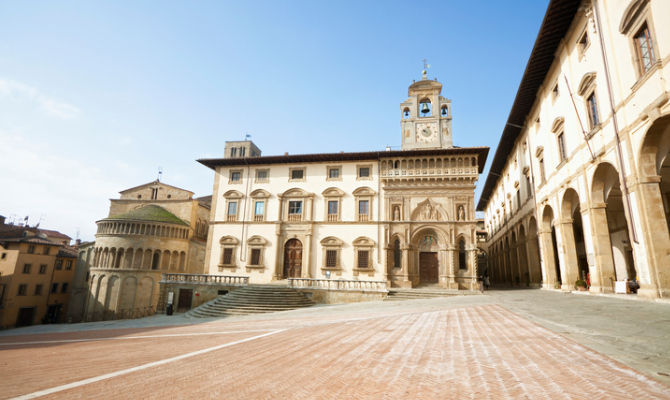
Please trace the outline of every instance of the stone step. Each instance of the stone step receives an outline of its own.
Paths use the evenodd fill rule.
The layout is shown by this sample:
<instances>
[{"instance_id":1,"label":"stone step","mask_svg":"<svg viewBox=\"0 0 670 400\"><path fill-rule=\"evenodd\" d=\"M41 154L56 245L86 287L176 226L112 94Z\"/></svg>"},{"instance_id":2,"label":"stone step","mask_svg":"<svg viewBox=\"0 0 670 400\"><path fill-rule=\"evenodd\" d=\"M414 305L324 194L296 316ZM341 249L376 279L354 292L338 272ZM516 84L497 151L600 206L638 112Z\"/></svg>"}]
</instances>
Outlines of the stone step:
<instances>
[{"instance_id":1,"label":"stone step","mask_svg":"<svg viewBox=\"0 0 670 400\"><path fill-rule=\"evenodd\" d=\"M312 306L315 304L302 293L290 288L272 285L254 285L241 288L228 293L189 311L187 315L194 317L211 317L233 315L254 314L283 311Z\"/></svg>"}]
</instances>

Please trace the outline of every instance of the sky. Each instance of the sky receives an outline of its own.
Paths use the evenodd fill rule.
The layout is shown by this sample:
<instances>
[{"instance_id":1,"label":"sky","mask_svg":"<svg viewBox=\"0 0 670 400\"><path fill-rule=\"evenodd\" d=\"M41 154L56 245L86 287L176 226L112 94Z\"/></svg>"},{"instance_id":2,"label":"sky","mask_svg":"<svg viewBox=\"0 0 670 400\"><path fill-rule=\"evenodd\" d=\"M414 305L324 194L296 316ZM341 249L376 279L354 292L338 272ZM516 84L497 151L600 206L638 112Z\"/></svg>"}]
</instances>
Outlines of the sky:
<instances>
[{"instance_id":1,"label":"sky","mask_svg":"<svg viewBox=\"0 0 670 400\"><path fill-rule=\"evenodd\" d=\"M161 167L163 182L195 192L197 197L212 194L213 172L194 160L221 157L226 140L242 140L247 133L265 155L377 150L400 147L400 106L413 79L420 80L424 57L429 62L428 78L437 78L443 85L442 95L452 100L454 146L491 146L485 172L480 177L476 193L477 202L549 0L407 1L108 1L0 1L0 214L18 222L28 216L29 224L63 232L75 239L94 240L97 220L107 217L110 199L119 197L119 191L155 180Z\"/></svg>"}]
</instances>

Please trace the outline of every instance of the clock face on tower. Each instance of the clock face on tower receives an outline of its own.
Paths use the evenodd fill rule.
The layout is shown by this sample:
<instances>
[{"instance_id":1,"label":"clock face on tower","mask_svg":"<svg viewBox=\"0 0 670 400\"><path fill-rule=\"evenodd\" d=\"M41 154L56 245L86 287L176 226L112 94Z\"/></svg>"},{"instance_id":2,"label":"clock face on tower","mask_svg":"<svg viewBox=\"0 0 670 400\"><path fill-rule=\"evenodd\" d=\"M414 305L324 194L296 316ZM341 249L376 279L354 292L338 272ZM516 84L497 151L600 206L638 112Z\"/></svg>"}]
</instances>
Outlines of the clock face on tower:
<instances>
[{"instance_id":1,"label":"clock face on tower","mask_svg":"<svg viewBox=\"0 0 670 400\"><path fill-rule=\"evenodd\" d=\"M416 124L416 141L419 142L425 142L423 143L434 142L437 138L437 131L436 127L431 124Z\"/></svg>"}]
</instances>

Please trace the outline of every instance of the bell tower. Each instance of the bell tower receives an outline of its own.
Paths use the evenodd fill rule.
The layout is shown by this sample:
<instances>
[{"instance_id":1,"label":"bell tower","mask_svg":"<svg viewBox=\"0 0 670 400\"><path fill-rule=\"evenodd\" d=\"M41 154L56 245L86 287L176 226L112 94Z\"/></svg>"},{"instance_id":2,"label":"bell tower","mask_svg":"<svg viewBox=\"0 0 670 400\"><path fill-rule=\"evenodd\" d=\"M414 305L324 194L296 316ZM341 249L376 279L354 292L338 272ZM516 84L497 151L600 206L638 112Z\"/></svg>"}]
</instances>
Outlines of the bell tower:
<instances>
[{"instance_id":1,"label":"bell tower","mask_svg":"<svg viewBox=\"0 0 670 400\"><path fill-rule=\"evenodd\" d=\"M424 61L424 67L421 80L410 85L408 91L409 98L400 105L401 115L402 150L430 148L449 148L453 146L451 122L452 118L451 111L451 101L441 96L442 84L435 80L428 80L427 75L428 65Z\"/></svg>"}]
</instances>

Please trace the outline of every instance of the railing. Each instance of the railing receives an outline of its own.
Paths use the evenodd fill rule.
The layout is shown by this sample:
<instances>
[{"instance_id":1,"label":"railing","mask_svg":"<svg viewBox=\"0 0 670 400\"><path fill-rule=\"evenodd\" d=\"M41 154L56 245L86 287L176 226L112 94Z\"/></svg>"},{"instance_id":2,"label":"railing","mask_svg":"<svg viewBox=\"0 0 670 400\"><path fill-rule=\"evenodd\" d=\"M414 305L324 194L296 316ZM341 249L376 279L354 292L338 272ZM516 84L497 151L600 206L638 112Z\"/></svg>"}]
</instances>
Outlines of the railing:
<instances>
[{"instance_id":1,"label":"railing","mask_svg":"<svg viewBox=\"0 0 670 400\"><path fill-rule=\"evenodd\" d=\"M349 280L313 279L311 278L288 278L288 286L297 289L319 289L330 290L353 291L380 292L387 292L387 283L384 281L371 281Z\"/></svg>"},{"instance_id":2,"label":"railing","mask_svg":"<svg viewBox=\"0 0 670 400\"><path fill-rule=\"evenodd\" d=\"M237 216L236 214L234 215L227 215L227 221L229 222L233 222L237 221Z\"/></svg>"},{"instance_id":3,"label":"railing","mask_svg":"<svg viewBox=\"0 0 670 400\"><path fill-rule=\"evenodd\" d=\"M184 283L207 284L220 284L232 286L247 286L249 281L249 276L234 276L220 275L198 274L189 274L167 273L163 273L161 283Z\"/></svg>"},{"instance_id":4,"label":"railing","mask_svg":"<svg viewBox=\"0 0 670 400\"><path fill-rule=\"evenodd\" d=\"M359 214L358 217L358 221L361 222L365 222L369 221L369 215L367 214Z\"/></svg>"},{"instance_id":5,"label":"railing","mask_svg":"<svg viewBox=\"0 0 670 400\"><path fill-rule=\"evenodd\" d=\"M451 175L474 174L478 174L478 167L466 166L461 167L437 168L417 168L395 169L390 169L382 170L381 177L385 178L419 176L447 176Z\"/></svg>"},{"instance_id":6,"label":"railing","mask_svg":"<svg viewBox=\"0 0 670 400\"><path fill-rule=\"evenodd\" d=\"M335 222L339 221L339 214L328 214L328 222Z\"/></svg>"},{"instance_id":7,"label":"railing","mask_svg":"<svg viewBox=\"0 0 670 400\"><path fill-rule=\"evenodd\" d=\"M297 222L302 220L302 214L288 214L288 221L293 222Z\"/></svg>"},{"instance_id":8,"label":"railing","mask_svg":"<svg viewBox=\"0 0 670 400\"><path fill-rule=\"evenodd\" d=\"M263 222L264 220L264 215L262 214L258 214L260 215L254 215L254 221L257 222Z\"/></svg>"}]
</instances>

